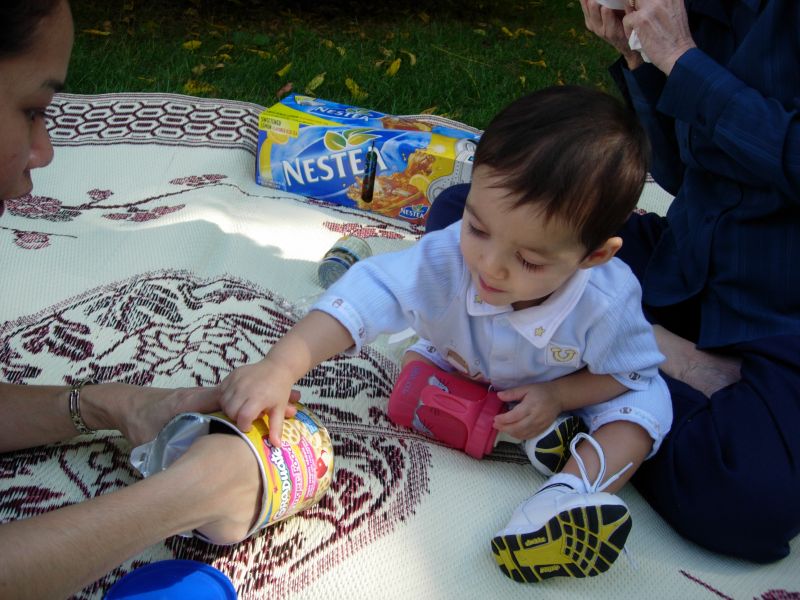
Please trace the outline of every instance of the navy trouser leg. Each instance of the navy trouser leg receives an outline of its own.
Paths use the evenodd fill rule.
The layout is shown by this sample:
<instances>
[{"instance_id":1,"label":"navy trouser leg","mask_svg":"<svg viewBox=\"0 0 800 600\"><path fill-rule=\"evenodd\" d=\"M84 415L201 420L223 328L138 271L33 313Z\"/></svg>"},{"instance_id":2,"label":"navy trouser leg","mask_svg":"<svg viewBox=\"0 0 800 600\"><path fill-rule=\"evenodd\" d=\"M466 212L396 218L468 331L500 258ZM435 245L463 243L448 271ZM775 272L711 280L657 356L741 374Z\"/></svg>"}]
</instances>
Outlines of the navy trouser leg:
<instances>
[{"instance_id":1,"label":"navy trouser leg","mask_svg":"<svg viewBox=\"0 0 800 600\"><path fill-rule=\"evenodd\" d=\"M429 211L426 223L426 232L434 231L445 228L451 224L461 219L469 189L471 184L457 184L442 191L434 200Z\"/></svg>"},{"instance_id":2,"label":"navy trouser leg","mask_svg":"<svg viewBox=\"0 0 800 600\"><path fill-rule=\"evenodd\" d=\"M641 466L632 480L646 500L682 535L711 550L759 562L775 561L789 554L789 541L800 532L800 425L800 336L778 336L737 345L729 349L742 359L741 380L713 394L711 398L683 383L663 374L671 392L674 412L673 424L658 453ZM618 256L627 262L640 280L666 223L662 216L649 214L632 216L622 229L623 247ZM688 339L697 339L688 332L696 331L699 312L696 302L690 300L674 307L643 307L649 319Z\"/></svg>"},{"instance_id":3,"label":"navy trouser leg","mask_svg":"<svg viewBox=\"0 0 800 600\"><path fill-rule=\"evenodd\" d=\"M632 480L646 500L683 536L711 550L759 562L773 561L788 556L790 540L800 532L800 379L800 337L781 336L738 345L734 348L742 358L742 380L708 397L683 383L665 376L672 395L674 413L673 426L657 454L641 466Z\"/></svg>"}]
</instances>

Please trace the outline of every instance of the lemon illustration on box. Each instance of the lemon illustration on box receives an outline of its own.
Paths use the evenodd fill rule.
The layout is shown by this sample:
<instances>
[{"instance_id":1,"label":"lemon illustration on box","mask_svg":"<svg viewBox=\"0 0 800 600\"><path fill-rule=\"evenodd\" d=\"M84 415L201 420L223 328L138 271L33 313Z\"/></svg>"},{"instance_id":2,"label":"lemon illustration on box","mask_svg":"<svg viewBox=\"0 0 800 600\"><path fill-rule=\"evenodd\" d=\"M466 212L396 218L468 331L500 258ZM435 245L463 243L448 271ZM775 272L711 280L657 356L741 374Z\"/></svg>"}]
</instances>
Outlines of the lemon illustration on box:
<instances>
[{"instance_id":1,"label":"lemon illustration on box","mask_svg":"<svg viewBox=\"0 0 800 600\"><path fill-rule=\"evenodd\" d=\"M430 121L397 116L302 95L290 95L260 114L256 172L256 180L259 184L347 206L353 206L418 223L424 222L431 203L439 192L453 184L470 182L474 151L478 138L478 134ZM367 177L370 193L363 193L368 157L375 162L374 177Z\"/></svg>"}]
</instances>

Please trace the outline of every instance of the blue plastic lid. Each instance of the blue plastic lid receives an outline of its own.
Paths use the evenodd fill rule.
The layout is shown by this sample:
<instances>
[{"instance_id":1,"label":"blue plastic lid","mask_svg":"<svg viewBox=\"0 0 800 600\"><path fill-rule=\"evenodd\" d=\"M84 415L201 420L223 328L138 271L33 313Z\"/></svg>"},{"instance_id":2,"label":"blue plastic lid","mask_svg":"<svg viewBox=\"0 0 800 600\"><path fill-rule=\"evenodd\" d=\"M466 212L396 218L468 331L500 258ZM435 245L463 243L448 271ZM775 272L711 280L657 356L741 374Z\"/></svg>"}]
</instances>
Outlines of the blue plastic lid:
<instances>
[{"instance_id":1,"label":"blue plastic lid","mask_svg":"<svg viewBox=\"0 0 800 600\"><path fill-rule=\"evenodd\" d=\"M105 596L105 600L171 600L175 599L210 600L236 600L237 594L230 579L218 569L201 562L189 560L164 560L138 568L124 576L113 585Z\"/></svg>"}]
</instances>

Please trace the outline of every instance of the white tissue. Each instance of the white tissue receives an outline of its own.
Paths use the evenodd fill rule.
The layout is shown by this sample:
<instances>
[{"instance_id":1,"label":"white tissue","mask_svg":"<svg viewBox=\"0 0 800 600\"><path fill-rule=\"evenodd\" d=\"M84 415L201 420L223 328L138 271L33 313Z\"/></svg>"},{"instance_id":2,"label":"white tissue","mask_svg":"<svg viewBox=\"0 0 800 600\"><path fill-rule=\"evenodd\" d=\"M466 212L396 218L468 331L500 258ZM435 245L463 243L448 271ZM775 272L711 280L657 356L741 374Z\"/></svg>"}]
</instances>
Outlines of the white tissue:
<instances>
[{"instance_id":1,"label":"white tissue","mask_svg":"<svg viewBox=\"0 0 800 600\"><path fill-rule=\"evenodd\" d=\"M650 63L650 59L642 49L642 46L636 31L632 30L628 43L631 50L638 51L645 62Z\"/></svg>"},{"instance_id":2,"label":"white tissue","mask_svg":"<svg viewBox=\"0 0 800 600\"><path fill-rule=\"evenodd\" d=\"M624 10L625 6L626 0L596 0L598 4L602 5L615 10Z\"/></svg>"}]
</instances>

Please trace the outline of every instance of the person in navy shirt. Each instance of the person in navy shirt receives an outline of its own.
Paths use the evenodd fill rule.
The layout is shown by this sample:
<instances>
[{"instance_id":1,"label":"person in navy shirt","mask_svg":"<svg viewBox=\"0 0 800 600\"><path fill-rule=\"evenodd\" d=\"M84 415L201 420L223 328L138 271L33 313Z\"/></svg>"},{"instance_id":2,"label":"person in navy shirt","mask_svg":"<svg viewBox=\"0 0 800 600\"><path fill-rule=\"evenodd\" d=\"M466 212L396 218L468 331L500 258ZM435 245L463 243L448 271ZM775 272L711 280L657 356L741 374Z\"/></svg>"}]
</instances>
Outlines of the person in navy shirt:
<instances>
[{"instance_id":1,"label":"person in navy shirt","mask_svg":"<svg viewBox=\"0 0 800 600\"><path fill-rule=\"evenodd\" d=\"M620 233L625 243L617 256L628 262L642 283L644 308L655 329L660 350L668 358L661 366L673 398L674 424L657 455L645 463L633 480L642 494L679 533L708 549L758 562L775 561L790 554L789 543L800 530L800 389L800 283L792 267L800 258L800 5L796 0L634 0L623 10L612 10L597 0L580 0L587 28L615 47L622 56L610 70L621 91L646 128L653 148L651 175L675 197L666 216L633 214ZM460 218L467 185L447 189L434 201L427 228L432 231ZM630 50L631 35L635 30L642 52Z\"/></svg>"}]
</instances>

